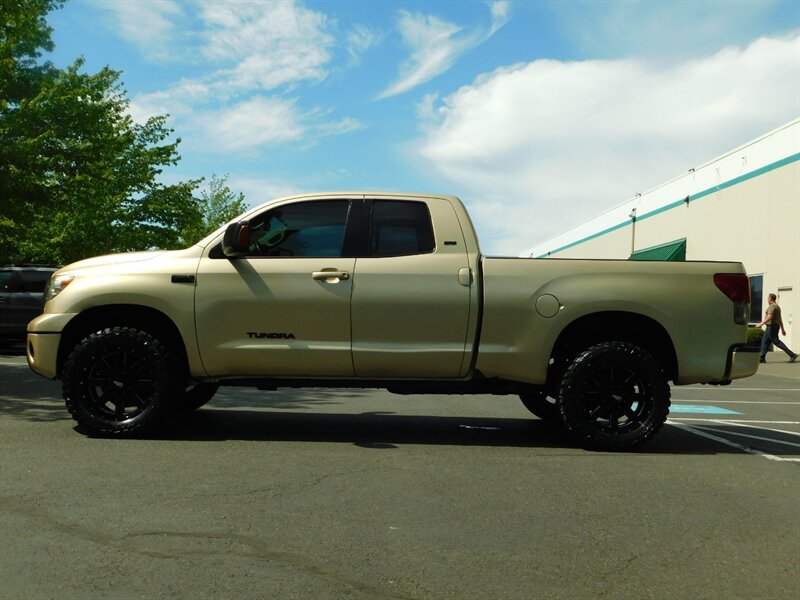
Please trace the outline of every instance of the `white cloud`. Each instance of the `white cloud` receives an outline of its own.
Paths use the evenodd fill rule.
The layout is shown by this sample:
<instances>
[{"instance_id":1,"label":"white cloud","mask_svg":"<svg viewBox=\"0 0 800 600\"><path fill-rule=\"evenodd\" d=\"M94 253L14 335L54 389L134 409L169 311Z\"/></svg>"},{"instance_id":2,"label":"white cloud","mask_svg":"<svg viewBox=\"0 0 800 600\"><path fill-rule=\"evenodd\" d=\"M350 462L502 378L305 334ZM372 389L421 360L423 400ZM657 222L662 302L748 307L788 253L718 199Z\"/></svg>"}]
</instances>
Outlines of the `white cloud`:
<instances>
[{"instance_id":1,"label":"white cloud","mask_svg":"<svg viewBox=\"0 0 800 600\"><path fill-rule=\"evenodd\" d=\"M302 139L307 127L302 123L303 117L297 110L294 102L273 98L256 97L216 111L210 111L196 117L195 121L204 132L206 140L213 146L209 149L222 152L249 150L260 146L284 143Z\"/></svg>"},{"instance_id":2,"label":"white cloud","mask_svg":"<svg viewBox=\"0 0 800 600\"><path fill-rule=\"evenodd\" d=\"M378 95L379 99L404 93L436 77L451 68L461 55L485 41L495 33L508 20L508 2L496 2L491 5L492 23L488 32L476 31L461 36L462 28L454 24L434 16L401 11L398 23L398 27L404 42L411 49L411 56L400 68L400 75L398 79Z\"/></svg>"},{"instance_id":3,"label":"white cloud","mask_svg":"<svg viewBox=\"0 0 800 600\"><path fill-rule=\"evenodd\" d=\"M127 0L111 2L96 2L97 7L109 13L114 18L110 28L123 39L139 48L145 58L154 62L173 61L211 65L213 70L204 79L239 90L269 89L306 80L320 81L328 75L326 65L332 60L329 51L335 40L329 32L328 18L322 13L310 10L291 0L275 2L197 2L182 5L174 0Z\"/></svg>"},{"instance_id":4,"label":"white cloud","mask_svg":"<svg viewBox=\"0 0 800 600\"><path fill-rule=\"evenodd\" d=\"M292 1L276 2L230 2L202 3L200 15L206 26L203 36L205 42L204 55L211 60L234 60L260 53L279 52L302 53L304 47L332 45L333 39L327 32L327 19L324 14L307 9Z\"/></svg>"},{"instance_id":5,"label":"white cloud","mask_svg":"<svg viewBox=\"0 0 800 600\"><path fill-rule=\"evenodd\" d=\"M136 121L143 122L152 115L169 114L185 134L187 144L195 148L206 147L215 151L252 151L259 147L303 140L306 145L323 136L344 134L363 127L361 122L350 117L323 122L330 114L329 110L314 108L304 112L297 108L297 100L288 100L278 95L282 91L292 90L305 81L317 82L326 78L331 57L328 50L334 41L328 30L328 19L324 14L309 10L293 1L255 2L194 3L196 29L191 35L197 48L195 54L206 62L205 74L182 80L162 90L132 98L129 112ZM274 97L265 97L264 91L272 92ZM361 47L368 48L368 42L362 40Z\"/></svg>"},{"instance_id":6,"label":"white cloud","mask_svg":"<svg viewBox=\"0 0 800 600\"><path fill-rule=\"evenodd\" d=\"M260 148L295 142L307 146L319 138L331 135L341 135L361 129L363 125L359 120L348 117L336 120L329 119L329 111L315 110L303 112L297 108L296 101L275 97L256 97L219 109L197 113L192 119L193 129L197 129L202 135L203 143L207 150L215 152L251 152Z\"/></svg>"},{"instance_id":7,"label":"white cloud","mask_svg":"<svg viewBox=\"0 0 800 600\"><path fill-rule=\"evenodd\" d=\"M371 28L361 24L355 24L346 35L347 51L350 56L349 66L353 66L359 63L362 55L371 48L379 44L383 41L384 35L377 31Z\"/></svg>"},{"instance_id":8,"label":"white cloud","mask_svg":"<svg viewBox=\"0 0 800 600\"><path fill-rule=\"evenodd\" d=\"M761 39L744 48L728 48L708 57L666 67L633 59L573 62L540 60L505 68L483 76L444 100L438 108L428 103L419 114L424 117L425 137L417 147L421 159L453 182L468 203L489 251L515 254L538 241L563 230L718 155L798 116L800 109L800 37Z\"/></svg>"},{"instance_id":9,"label":"white cloud","mask_svg":"<svg viewBox=\"0 0 800 600\"><path fill-rule=\"evenodd\" d=\"M180 23L185 16L182 6L173 0L129 0L122 2L95 2L97 7L108 12L113 20L113 29L122 38L138 47L145 57L154 61L177 60L181 54L177 40L180 36L176 31L176 23Z\"/></svg>"},{"instance_id":10,"label":"white cloud","mask_svg":"<svg viewBox=\"0 0 800 600\"><path fill-rule=\"evenodd\" d=\"M200 81L184 79L167 89L147 94L141 94L132 99L129 107L129 111L133 119L140 123L144 123L149 117L168 114L172 117L183 117L191 115L193 111L193 106L207 102L211 93L209 85Z\"/></svg>"},{"instance_id":11,"label":"white cloud","mask_svg":"<svg viewBox=\"0 0 800 600\"><path fill-rule=\"evenodd\" d=\"M267 2L205 3L201 5L200 16L204 24L202 54L213 63L235 64L234 68L226 68L217 73L217 79L237 89L271 89L305 80L323 80L327 75L326 65L332 59L328 51L334 41L328 30L327 17L321 13L309 10L290 1L286 2Z\"/></svg>"}]
</instances>

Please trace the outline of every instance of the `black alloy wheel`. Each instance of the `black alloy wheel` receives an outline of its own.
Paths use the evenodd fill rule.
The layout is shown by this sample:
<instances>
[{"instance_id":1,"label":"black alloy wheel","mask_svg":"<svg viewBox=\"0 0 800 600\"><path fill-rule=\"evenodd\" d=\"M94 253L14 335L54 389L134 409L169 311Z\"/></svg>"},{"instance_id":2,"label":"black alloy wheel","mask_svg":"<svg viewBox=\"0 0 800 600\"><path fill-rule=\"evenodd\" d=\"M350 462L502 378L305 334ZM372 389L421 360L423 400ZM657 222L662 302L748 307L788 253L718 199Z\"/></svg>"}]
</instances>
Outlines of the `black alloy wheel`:
<instances>
[{"instance_id":1,"label":"black alloy wheel","mask_svg":"<svg viewBox=\"0 0 800 600\"><path fill-rule=\"evenodd\" d=\"M666 378L660 365L650 353L635 345L623 342L605 342L585 350L568 367L561 382L561 411L565 424L584 446L604 450L629 450L651 438L666 421L670 404L670 392Z\"/></svg>"},{"instance_id":2,"label":"black alloy wheel","mask_svg":"<svg viewBox=\"0 0 800 600\"><path fill-rule=\"evenodd\" d=\"M150 333L127 327L112 327L92 334L79 343L73 351L63 369L63 393L67 408L77 422L91 432L123 436L141 432L165 411L176 390L170 374L168 354L161 343Z\"/></svg>"}]
</instances>

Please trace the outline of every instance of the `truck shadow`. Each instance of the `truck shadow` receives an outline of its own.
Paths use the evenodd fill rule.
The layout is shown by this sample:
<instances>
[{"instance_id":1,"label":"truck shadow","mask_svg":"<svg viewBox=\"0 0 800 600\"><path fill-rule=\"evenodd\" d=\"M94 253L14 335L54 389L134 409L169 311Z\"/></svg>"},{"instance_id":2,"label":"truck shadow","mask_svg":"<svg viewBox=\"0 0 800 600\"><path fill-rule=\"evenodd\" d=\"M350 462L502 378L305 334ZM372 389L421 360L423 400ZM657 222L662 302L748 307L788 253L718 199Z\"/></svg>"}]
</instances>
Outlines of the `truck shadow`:
<instances>
[{"instance_id":1,"label":"truck shadow","mask_svg":"<svg viewBox=\"0 0 800 600\"><path fill-rule=\"evenodd\" d=\"M157 430L147 437L154 439L209 441L221 441L232 440L346 443L370 449L390 449L405 445L447 445L533 447L571 447L571 441L565 431L558 427L551 427L536 419L508 419L395 414L388 412L338 413L240 410L205 408Z\"/></svg>"},{"instance_id":2,"label":"truck shadow","mask_svg":"<svg viewBox=\"0 0 800 600\"><path fill-rule=\"evenodd\" d=\"M462 417L427 415L405 415L388 412L336 413L231 409L217 409L208 407L181 418L150 433L146 439L163 440L217 442L232 440L266 442L313 442L350 444L367 449L391 450L410 445L435 446L455 446L575 449L579 447L564 428L535 418ZM647 455L699 455L744 454L743 450L692 433L667 423L654 439L628 454ZM740 427L716 425L719 436L748 446L757 451L788 457L800 456L796 436L770 431L770 441L753 442L736 437L743 431ZM590 451L587 455L615 456L619 454Z\"/></svg>"}]
</instances>

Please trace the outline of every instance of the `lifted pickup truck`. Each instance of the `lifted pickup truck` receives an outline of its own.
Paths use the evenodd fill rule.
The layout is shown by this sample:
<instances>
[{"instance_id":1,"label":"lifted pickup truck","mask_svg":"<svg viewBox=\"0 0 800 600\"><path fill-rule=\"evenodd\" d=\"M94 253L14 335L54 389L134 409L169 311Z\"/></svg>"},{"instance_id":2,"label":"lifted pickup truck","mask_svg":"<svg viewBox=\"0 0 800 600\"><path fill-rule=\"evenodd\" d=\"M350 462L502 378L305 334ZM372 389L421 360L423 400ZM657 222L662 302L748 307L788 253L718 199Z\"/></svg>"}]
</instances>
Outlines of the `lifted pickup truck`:
<instances>
[{"instance_id":1,"label":"lifted pickup truck","mask_svg":"<svg viewBox=\"0 0 800 600\"><path fill-rule=\"evenodd\" d=\"M31 369L47 378L61 378L66 407L85 431L118 436L137 434L168 414L198 408L212 397L219 385L247 385L264 389L317 386L384 388L396 393L515 394L538 417L563 424L585 446L613 450L630 449L652 437L665 422L671 401L668 382L725 384L756 372L759 358L745 344L750 295L743 264L711 262L664 263L625 261L483 258L471 220L461 202L453 196L360 193L307 194L264 203L186 250L104 256L81 261L57 271L49 283L44 314L29 324L27 354Z\"/></svg>"}]
</instances>

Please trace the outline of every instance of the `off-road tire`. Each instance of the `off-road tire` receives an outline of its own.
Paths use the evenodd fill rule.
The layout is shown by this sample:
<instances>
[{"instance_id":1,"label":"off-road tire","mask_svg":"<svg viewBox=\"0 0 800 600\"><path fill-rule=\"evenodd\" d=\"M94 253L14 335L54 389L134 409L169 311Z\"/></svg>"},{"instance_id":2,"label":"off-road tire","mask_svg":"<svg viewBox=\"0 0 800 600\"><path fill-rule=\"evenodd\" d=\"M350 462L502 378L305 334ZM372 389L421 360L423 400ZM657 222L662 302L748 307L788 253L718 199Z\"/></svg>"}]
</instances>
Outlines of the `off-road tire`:
<instances>
[{"instance_id":1,"label":"off-road tire","mask_svg":"<svg viewBox=\"0 0 800 600\"><path fill-rule=\"evenodd\" d=\"M121 437L131 436L140 433L156 422L166 411L180 389L176 384L170 368L172 361L167 350L156 337L147 332L128 327L110 327L89 335L73 349L63 368L63 395L67 409L80 426L92 433Z\"/></svg>"},{"instance_id":2,"label":"off-road tire","mask_svg":"<svg viewBox=\"0 0 800 600\"><path fill-rule=\"evenodd\" d=\"M556 400L548 397L543 388L539 390L527 391L520 395L520 400L527 410L540 419L551 424L562 424L562 416Z\"/></svg>"},{"instance_id":3,"label":"off-road tire","mask_svg":"<svg viewBox=\"0 0 800 600\"><path fill-rule=\"evenodd\" d=\"M217 392L220 384L214 383L203 383L189 384L181 394L179 394L173 407L176 412L191 412L200 408L209 402Z\"/></svg>"},{"instance_id":4,"label":"off-road tire","mask_svg":"<svg viewBox=\"0 0 800 600\"><path fill-rule=\"evenodd\" d=\"M636 345L624 342L606 342L591 347L581 353L569 364L562 378L559 393L559 405L565 425L583 446L594 449L620 451L633 449L652 437L663 425L669 413L670 391L664 371L652 355Z\"/></svg>"}]
</instances>

